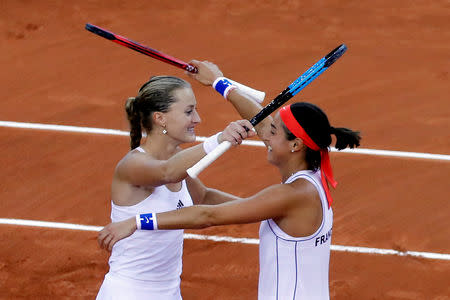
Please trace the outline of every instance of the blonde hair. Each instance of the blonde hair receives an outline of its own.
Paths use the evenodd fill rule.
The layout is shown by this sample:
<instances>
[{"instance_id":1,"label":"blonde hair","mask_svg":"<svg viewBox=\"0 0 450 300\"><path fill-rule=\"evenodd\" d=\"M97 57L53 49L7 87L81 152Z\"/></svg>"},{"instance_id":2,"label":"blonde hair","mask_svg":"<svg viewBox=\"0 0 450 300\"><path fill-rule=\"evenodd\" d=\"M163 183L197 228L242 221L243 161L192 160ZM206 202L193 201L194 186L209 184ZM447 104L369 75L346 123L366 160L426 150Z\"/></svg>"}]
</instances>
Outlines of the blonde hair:
<instances>
[{"instance_id":1,"label":"blonde hair","mask_svg":"<svg viewBox=\"0 0 450 300\"><path fill-rule=\"evenodd\" d=\"M154 76L140 88L137 97L129 97L126 101L125 108L130 126L130 147L133 149L139 146L142 138L142 129L146 129L149 133L152 129L152 119L151 117L153 112L165 112L169 111L170 107L176 100L173 94L175 90L183 88L191 88L190 84L184 80L177 77L169 76Z\"/></svg>"}]
</instances>

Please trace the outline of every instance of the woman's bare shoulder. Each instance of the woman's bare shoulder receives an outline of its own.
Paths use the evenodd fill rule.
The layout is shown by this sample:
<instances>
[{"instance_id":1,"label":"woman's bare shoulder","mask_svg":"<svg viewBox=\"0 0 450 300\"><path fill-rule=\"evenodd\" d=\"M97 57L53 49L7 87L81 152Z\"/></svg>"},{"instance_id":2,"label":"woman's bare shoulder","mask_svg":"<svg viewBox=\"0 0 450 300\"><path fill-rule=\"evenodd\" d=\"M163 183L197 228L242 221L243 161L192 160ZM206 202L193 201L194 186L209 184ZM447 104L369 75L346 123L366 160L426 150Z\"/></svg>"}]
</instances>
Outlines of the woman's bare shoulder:
<instances>
[{"instance_id":1,"label":"woman's bare shoulder","mask_svg":"<svg viewBox=\"0 0 450 300\"><path fill-rule=\"evenodd\" d=\"M151 155L147 153L138 151L137 149L133 149L124 155L121 160L117 164L115 170L115 175L120 177L125 176L130 172L134 172L141 168L145 167L145 165L155 159Z\"/></svg>"}]
</instances>

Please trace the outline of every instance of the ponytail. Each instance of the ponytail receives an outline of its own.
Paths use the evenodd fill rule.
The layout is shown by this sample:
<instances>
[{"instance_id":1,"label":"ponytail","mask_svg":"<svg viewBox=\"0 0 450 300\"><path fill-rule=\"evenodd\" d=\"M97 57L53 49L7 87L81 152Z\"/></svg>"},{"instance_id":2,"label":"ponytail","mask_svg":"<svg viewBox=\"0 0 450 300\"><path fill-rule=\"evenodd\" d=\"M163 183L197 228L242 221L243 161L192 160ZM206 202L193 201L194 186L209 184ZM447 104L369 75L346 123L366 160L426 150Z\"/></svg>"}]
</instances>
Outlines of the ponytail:
<instances>
[{"instance_id":1,"label":"ponytail","mask_svg":"<svg viewBox=\"0 0 450 300\"><path fill-rule=\"evenodd\" d=\"M331 134L336 135L336 142L335 149L342 150L348 147L350 148L359 147L361 138L359 132L346 128L335 128L330 125L328 118L324 112L320 108L313 104L305 102L299 102L290 105L290 109L298 124L304 129L307 134L316 144L321 149L326 149L332 144ZM305 159L308 164L308 168L313 171L319 169L321 162L321 158L320 151L317 151L307 148L305 154ZM284 125L283 126L287 140L292 140L297 137Z\"/></svg>"},{"instance_id":2,"label":"ponytail","mask_svg":"<svg viewBox=\"0 0 450 300\"><path fill-rule=\"evenodd\" d=\"M140 117L139 109L137 109L137 99L134 97L129 97L126 102L125 108L127 115L128 120L130 124L130 149L134 149L140 146L140 142L142 137L141 120L141 115Z\"/></svg>"},{"instance_id":3,"label":"ponytail","mask_svg":"<svg viewBox=\"0 0 450 300\"><path fill-rule=\"evenodd\" d=\"M342 150L348 147L351 148L358 147L360 144L360 138L361 140L360 132L354 131L350 129L346 128L335 128L331 126L330 127L330 133L335 135L336 137L336 141L335 148L339 150Z\"/></svg>"}]
</instances>

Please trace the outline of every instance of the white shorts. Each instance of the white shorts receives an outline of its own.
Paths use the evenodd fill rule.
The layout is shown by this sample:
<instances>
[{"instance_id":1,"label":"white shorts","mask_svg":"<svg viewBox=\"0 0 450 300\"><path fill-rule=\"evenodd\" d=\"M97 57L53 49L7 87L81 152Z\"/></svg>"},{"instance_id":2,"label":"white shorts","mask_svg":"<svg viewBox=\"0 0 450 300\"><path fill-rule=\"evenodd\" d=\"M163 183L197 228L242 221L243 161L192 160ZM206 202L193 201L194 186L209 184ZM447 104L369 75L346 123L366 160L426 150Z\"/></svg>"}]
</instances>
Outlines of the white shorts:
<instances>
[{"instance_id":1,"label":"white shorts","mask_svg":"<svg viewBox=\"0 0 450 300\"><path fill-rule=\"evenodd\" d=\"M182 300L180 289L180 280L158 282L154 281L143 281L120 277L115 274L107 273L97 295L96 300L130 300L137 299L142 300L146 299L153 300L151 299L160 300Z\"/></svg>"}]
</instances>

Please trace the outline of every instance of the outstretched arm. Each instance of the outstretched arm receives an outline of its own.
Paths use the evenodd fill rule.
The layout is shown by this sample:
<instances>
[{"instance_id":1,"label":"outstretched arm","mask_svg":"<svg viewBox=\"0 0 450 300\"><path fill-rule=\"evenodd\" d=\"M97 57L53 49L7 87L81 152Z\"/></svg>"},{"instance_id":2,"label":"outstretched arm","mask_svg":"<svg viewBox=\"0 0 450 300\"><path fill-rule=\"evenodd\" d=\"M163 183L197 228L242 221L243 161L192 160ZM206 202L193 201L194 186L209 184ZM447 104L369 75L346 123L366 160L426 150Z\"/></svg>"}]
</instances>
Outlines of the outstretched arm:
<instances>
[{"instance_id":1,"label":"outstretched arm","mask_svg":"<svg viewBox=\"0 0 450 300\"><path fill-rule=\"evenodd\" d=\"M299 207L309 196L308 189L299 187L295 188L287 184L278 184L267 188L249 198L239 198L235 201L228 202L218 205L196 205L172 211L161 213L152 213L151 222L158 229L197 229L219 225L252 223L267 219L285 217L288 213L293 211L295 207ZM134 233L137 229L137 224L136 219L134 217L121 222L111 223L102 229L98 236L98 242L101 247L110 250L116 242ZM298 184L310 184L305 181Z\"/></svg>"},{"instance_id":2,"label":"outstretched arm","mask_svg":"<svg viewBox=\"0 0 450 300\"><path fill-rule=\"evenodd\" d=\"M169 183L177 182L187 177L186 170L191 167L222 141L228 141L235 146L240 144L242 140L256 134L251 130L246 132L246 128L252 128L252 125L246 120L238 120L229 124L221 134L210 138L202 144L194 146L179 152L167 160L157 160L145 153L134 153L124 158L118 165L116 171L116 176L134 185L157 186Z\"/></svg>"},{"instance_id":3,"label":"outstretched arm","mask_svg":"<svg viewBox=\"0 0 450 300\"><path fill-rule=\"evenodd\" d=\"M252 99L238 88L237 88L230 91L227 96L227 100L230 101L240 115L245 119L249 120L258 113L259 113L262 108L260 104ZM193 78L205 85L212 85L216 79L224 75L217 65L207 61L202 61L192 60L190 63L198 68L198 74L187 73L189 77ZM255 128L260 138L264 141L266 141L270 133L270 127L273 119L269 116L255 126Z\"/></svg>"}]
</instances>

